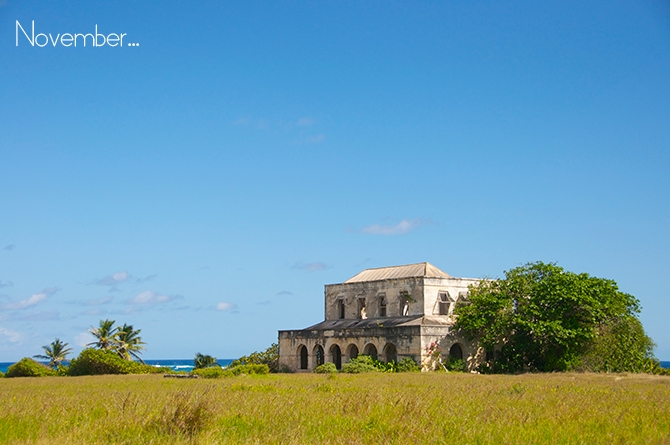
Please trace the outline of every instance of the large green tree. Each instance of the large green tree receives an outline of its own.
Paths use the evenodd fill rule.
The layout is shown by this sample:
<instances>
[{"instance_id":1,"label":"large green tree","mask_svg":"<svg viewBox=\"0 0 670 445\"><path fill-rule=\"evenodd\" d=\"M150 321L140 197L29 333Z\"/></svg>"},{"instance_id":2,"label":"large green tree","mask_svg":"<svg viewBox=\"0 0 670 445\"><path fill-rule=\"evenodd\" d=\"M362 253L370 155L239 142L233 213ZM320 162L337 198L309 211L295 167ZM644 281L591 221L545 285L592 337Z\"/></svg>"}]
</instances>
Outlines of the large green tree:
<instances>
[{"instance_id":1,"label":"large green tree","mask_svg":"<svg viewBox=\"0 0 670 445\"><path fill-rule=\"evenodd\" d=\"M139 355L145 349L142 345L147 344L142 341L139 335L141 331L140 329L135 330L132 325L125 324L120 328L118 328L115 336L114 347L119 355L121 357L127 360L134 358L143 363L145 363Z\"/></svg>"},{"instance_id":2,"label":"large green tree","mask_svg":"<svg viewBox=\"0 0 670 445\"><path fill-rule=\"evenodd\" d=\"M582 369L597 371L645 371L653 362L653 342L644 332L637 316L640 310L639 301L631 295L621 292L614 281L566 271L555 264L536 262L506 271L505 278L496 280L483 280L471 288L468 300L459 303L455 309L457 318L455 329L460 330L488 350L496 350L495 357L482 368L485 372L543 372Z\"/></svg>"},{"instance_id":3,"label":"large green tree","mask_svg":"<svg viewBox=\"0 0 670 445\"><path fill-rule=\"evenodd\" d=\"M139 355L145 349L143 345L147 344L141 340L140 334L141 330L132 328L134 326L125 324L122 327L114 326L115 321L107 319L99 321L99 327L96 328L92 327L89 331L97 340L86 345L87 346L92 346L98 349L114 351L122 358L128 360L136 359L143 363L144 362Z\"/></svg>"},{"instance_id":4,"label":"large green tree","mask_svg":"<svg viewBox=\"0 0 670 445\"><path fill-rule=\"evenodd\" d=\"M115 344L118 327L114 327L115 321L107 319L105 320L100 320L99 327L92 327L88 330L97 340L85 346L92 346L102 350L113 349Z\"/></svg>"},{"instance_id":5,"label":"large green tree","mask_svg":"<svg viewBox=\"0 0 670 445\"><path fill-rule=\"evenodd\" d=\"M48 366L54 369L56 369L60 367L62 363L72 351L72 349L68 347L68 343L63 343L60 339L56 338L53 342L48 345L43 346L44 354L33 356L39 359L48 360Z\"/></svg>"}]
</instances>

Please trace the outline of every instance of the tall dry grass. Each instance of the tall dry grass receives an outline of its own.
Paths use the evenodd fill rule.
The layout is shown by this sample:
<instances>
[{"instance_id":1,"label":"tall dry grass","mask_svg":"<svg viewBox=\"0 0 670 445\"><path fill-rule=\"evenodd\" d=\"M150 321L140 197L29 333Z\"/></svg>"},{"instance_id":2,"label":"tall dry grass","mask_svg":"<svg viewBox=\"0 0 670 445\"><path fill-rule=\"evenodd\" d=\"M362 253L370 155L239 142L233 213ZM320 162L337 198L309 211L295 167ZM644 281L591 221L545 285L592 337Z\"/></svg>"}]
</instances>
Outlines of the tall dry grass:
<instances>
[{"instance_id":1,"label":"tall dry grass","mask_svg":"<svg viewBox=\"0 0 670 445\"><path fill-rule=\"evenodd\" d=\"M181 443L224 444L411 444L420 443L443 444L670 444L670 377L635 375L556 374L544 375L492 376L462 374L425 374L297 375L244 376L218 380L188 380L166 379L154 375L57 378L0 379L0 443L145 444Z\"/></svg>"}]
</instances>

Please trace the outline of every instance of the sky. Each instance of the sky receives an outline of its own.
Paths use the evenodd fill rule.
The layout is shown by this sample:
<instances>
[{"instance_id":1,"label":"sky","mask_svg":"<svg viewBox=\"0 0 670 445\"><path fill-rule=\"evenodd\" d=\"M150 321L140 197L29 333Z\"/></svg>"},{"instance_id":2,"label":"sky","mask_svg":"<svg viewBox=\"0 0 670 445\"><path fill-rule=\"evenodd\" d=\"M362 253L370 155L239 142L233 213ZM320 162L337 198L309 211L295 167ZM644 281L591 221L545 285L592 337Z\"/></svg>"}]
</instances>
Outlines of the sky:
<instances>
[{"instance_id":1,"label":"sky","mask_svg":"<svg viewBox=\"0 0 670 445\"><path fill-rule=\"evenodd\" d=\"M324 319L323 285L342 282L364 269L428 261L453 276L497 278L509 269L534 261L555 262L566 269L611 279L641 301L643 326L657 344L656 357L670 361L668 278L670 271L670 8L668 1L370 1L200 2L107 0L0 1L0 362L42 353L41 347L60 337L78 352L91 338L87 331L106 318L141 329L147 359L192 358L197 352L232 359L276 343L278 330L305 328ZM97 32L100 46L73 44L66 35Z\"/></svg>"}]
</instances>

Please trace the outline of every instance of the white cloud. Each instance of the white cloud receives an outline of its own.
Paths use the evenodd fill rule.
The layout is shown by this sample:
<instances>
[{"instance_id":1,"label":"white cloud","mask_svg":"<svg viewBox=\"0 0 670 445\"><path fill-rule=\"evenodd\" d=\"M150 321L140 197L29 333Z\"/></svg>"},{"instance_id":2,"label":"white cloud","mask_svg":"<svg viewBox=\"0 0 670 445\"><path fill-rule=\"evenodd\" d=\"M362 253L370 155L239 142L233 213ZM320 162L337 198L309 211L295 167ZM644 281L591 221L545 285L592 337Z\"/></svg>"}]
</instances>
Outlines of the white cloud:
<instances>
[{"instance_id":1,"label":"white cloud","mask_svg":"<svg viewBox=\"0 0 670 445\"><path fill-rule=\"evenodd\" d=\"M15 331L0 327L0 343L6 343L4 342L15 343L19 343L21 339L21 334Z\"/></svg>"},{"instance_id":2,"label":"white cloud","mask_svg":"<svg viewBox=\"0 0 670 445\"><path fill-rule=\"evenodd\" d=\"M14 285L13 284L12 282L3 282L1 279L0 282L0 288L6 287L10 287Z\"/></svg>"},{"instance_id":3,"label":"white cloud","mask_svg":"<svg viewBox=\"0 0 670 445\"><path fill-rule=\"evenodd\" d=\"M297 126L311 126L311 125L315 124L315 120L311 118L307 117L305 117L298 119L298 121L296 123Z\"/></svg>"},{"instance_id":4,"label":"white cloud","mask_svg":"<svg viewBox=\"0 0 670 445\"><path fill-rule=\"evenodd\" d=\"M124 282L127 281L130 276L128 272L124 271L121 271L104 277L95 281L95 284L105 286L115 286Z\"/></svg>"},{"instance_id":5,"label":"white cloud","mask_svg":"<svg viewBox=\"0 0 670 445\"><path fill-rule=\"evenodd\" d=\"M114 299L114 297L110 296L104 298L87 300L82 304L85 306L96 306L103 305L111 303Z\"/></svg>"},{"instance_id":6,"label":"white cloud","mask_svg":"<svg viewBox=\"0 0 670 445\"><path fill-rule=\"evenodd\" d=\"M2 250L10 251L14 249L16 247L15 244L10 244L5 246L4 246Z\"/></svg>"},{"instance_id":7,"label":"white cloud","mask_svg":"<svg viewBox=\"0 0 670 445\"><path fill-rule=\"evenodd\" d=\"M282 295L290 295L290 296L294 295L293 293L289 291L284 290L279 292L275 295L281 296Z\"/></svg>"},{"instance_id":8,"label":"white cloud","mask_svg":"<svg viewBox=\"0 0 670 445\"><path fill-rule=\"evenodd\" d=\"M41 311L27 314L17 317L16 320L25 321L41 321L60 320L60 312L53 310L51 311Z\"/></svg>"},{"instance_id":9,"label":"white cloud","mask_svg":"<svg viewBox=\"0 0 670 445\"><path fill-rule=\"evenodd\" d=\"M160 294L153 291L148 290L138 294L128 302L134 304L153 305L166 303L172 301L183 297L179 296L172 296Z\"/></svg>"},{"instance_id":10,"label":"white cloud","mask_svg":"<svg viewBox=\"0 0 670 445\"><path fill-rule=\"evenodd\" d=\"M94 337L88 332L81 332L74 337L74 341L77 346L81 347L85 347L86 345L95 341L95 337Z\"/></svg>"},{"instance_id":11,"label":"white cloud","mask_svg":"<svg viewBox=\"0 0 670 445\"><path fill-rule=\"evenodd\" d=\"M311 137L308 137L306 140L307 143L312 144L320 143L324 141L325 141L326 138L325 135L321 134Z\"/></svg>"},{"instance_id":12,"label":"white cloud","mask_svg":"<svg viewBox=\"0 0 670 445\"><path fill-rule=\"evenodd\" d=\"M305 263L297 262L290 268L295 269L299 269L304 270L310 272L322 271L328 269L329 266L322 262L317 262Z\"/></svg>"},{"instance_id":13,"label":"white cloud","mask_svg":"<svg viewBox=\"0 0 670 445\"><path fill-rule=\"evenodd\" d=\"M37 294L32 294L29 298L15 302L11 302L5 303L0 304L0 310L19 310L34 306L45 300L56 292L58 288L48 288Z\"/></svg>"},{"instance_id":14,"label":"white cloud","mask_svg":"<svg viewBox=\"0 0 670 445\"><path fill-rule=\"evenodd\" d=\"M361 232L368 234L381 235L400 235L405 234L427 223L420 219L404 219L395 225L386 225L374 224L361 229Z\"/></svg>"},{"instance_id":15,"label":"white cloud","mask_svg":"<svg viewBox=\"0 0 670 445\"><path fill-rule=\"evenodd\" d=\"M226 302L220 302L215 306L215 310L220 311L228 311L233 310L237 308L237 305L232 303Z\"/></svg>"}]
</instances>

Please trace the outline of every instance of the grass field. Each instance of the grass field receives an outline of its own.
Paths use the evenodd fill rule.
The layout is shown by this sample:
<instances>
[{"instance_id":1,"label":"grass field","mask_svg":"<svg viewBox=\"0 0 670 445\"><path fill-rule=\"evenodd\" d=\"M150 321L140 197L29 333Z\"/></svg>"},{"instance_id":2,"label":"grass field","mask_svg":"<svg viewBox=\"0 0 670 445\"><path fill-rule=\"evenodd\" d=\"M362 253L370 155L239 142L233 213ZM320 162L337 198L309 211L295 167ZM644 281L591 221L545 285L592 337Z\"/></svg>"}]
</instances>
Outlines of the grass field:
<instances>
[{"instance_id":1,"label":"grass field","mask_svg":"<svg viewBox=\"0 0 670 445\"><path fill-rule=\"evenodd\" d=\"M0 379L0 443L137 444L179 443L224 444L415 444L670 444L670 377L635 375L558 374L503 376L432 373L410 374L370 374L358 375L317 375L313 374L246 376L214 380L163 379L161 375L27 378Z\"/></svg>"}]
</instances>

